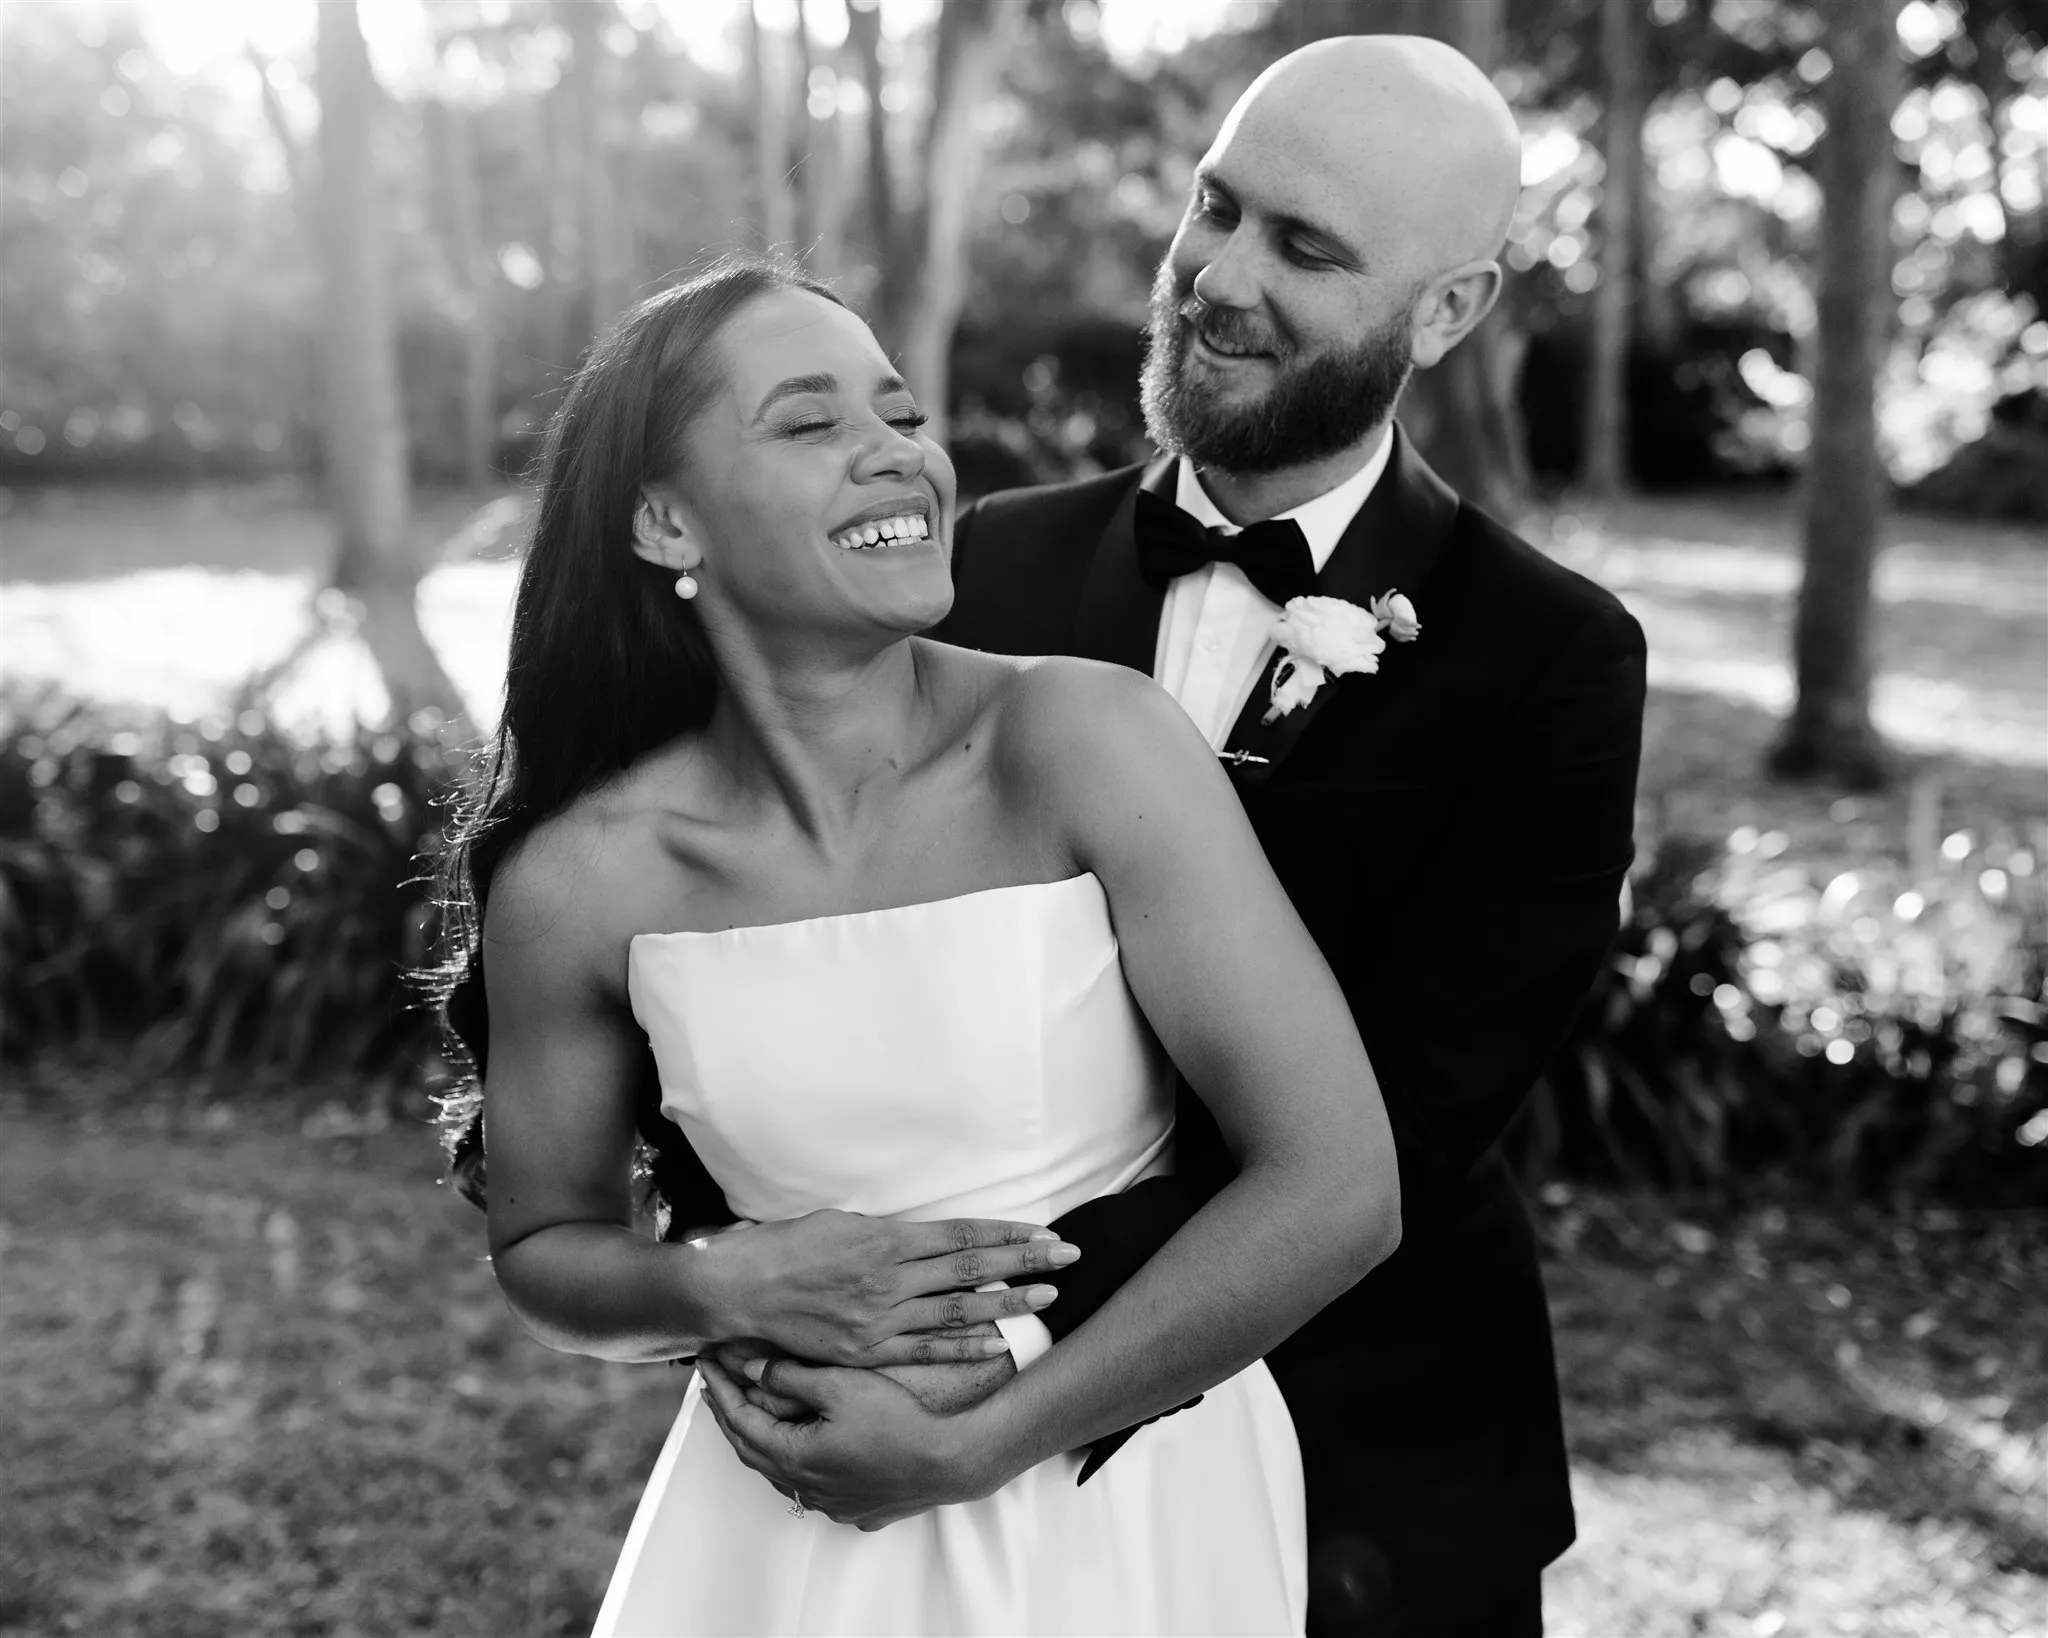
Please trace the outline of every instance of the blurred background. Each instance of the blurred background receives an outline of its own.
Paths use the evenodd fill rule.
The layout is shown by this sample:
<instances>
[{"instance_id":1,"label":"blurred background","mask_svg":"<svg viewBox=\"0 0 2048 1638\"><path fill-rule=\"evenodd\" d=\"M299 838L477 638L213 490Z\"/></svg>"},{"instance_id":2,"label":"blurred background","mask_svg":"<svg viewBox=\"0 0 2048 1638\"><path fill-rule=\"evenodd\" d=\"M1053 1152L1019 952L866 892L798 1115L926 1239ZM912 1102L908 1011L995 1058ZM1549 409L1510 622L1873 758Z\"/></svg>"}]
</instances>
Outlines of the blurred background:
<instances>
[{"instance_id":1,"label":"blurred background","mask_svg":"<svg viewBox=\"0 0 2048 1638\"><path fill-rule=\"evenodd\" d=\"M0 26L0 1350L0 1632L124 1634L580 1633L681 1388L674 1373L548 1355L505 1315L482 1257L482 1220L437 1188L428 1099L447 1074L401 976L428 948L437 831L496 711L530 456L580 350L621 308L704 256L738 245L795 247L872 319L951 446L965 493L1098 471L1146 454L1135 394L1147 285L1222 113L1266 62L1322 34L1398 30L1446 37L1490 70L1523 125L1523 189L1503 306L1404 402L1404 423L1464 493L1624 598L1649 632L1651 686L1632 919L1570 1039L1509 1138L1545 1241L1583 1539L1548 1578L1552 1630L1568 1635L2048 1632L2048 265L2048 3L1860 0L4 0Z\"/></svg>"}]
</instances>

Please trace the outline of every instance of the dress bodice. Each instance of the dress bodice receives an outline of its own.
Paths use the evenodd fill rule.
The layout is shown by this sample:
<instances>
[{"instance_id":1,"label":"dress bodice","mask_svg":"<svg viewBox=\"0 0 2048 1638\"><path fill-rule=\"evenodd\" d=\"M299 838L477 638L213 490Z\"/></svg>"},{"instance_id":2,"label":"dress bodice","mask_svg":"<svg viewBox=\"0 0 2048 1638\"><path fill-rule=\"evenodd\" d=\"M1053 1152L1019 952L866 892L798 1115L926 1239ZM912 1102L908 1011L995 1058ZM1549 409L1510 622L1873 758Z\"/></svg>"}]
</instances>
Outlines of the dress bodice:
<instances>
[{"instance_id":1,"label":"dress bodice","mask_svg":"<svg viewBox=\"0 0 2048 1638\"><path fill-rule=\"evenodd\" d=\"M657 1059L664 1111L680 1126L739 1216L772 1221L826 1208L919 1219L973 1214L1042 1222L1167 1166L1172 1134L1172 1069L1125 983L1104 889L1091 873L1058 882L991 889L937 901L749 928L636 936L629 952L629 999Z\"/></svg>"}]
</instances>

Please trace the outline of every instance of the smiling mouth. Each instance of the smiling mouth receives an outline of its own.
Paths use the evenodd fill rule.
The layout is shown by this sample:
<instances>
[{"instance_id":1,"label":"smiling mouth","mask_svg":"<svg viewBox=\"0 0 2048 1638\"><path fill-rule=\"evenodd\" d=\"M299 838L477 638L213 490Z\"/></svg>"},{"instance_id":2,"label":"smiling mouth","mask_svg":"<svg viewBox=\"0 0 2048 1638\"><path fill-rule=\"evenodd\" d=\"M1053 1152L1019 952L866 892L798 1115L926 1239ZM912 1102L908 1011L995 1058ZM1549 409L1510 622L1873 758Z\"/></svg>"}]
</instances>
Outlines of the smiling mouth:
<instances>
[{"instance_id":1,"label":"smiling mouth","mask_svg":"<svg viewBox=\"0 0 2048 1638\"><path fill-rule=\"evenodd\" d=\"M1240 345L1226 338L1217 336L1197 323L1193 327L1196 338L1206 352L1218 357L1232 359L1270 359L1273 355L1265 349L1249 346Z\"/></svg>"},{"instance_id":2,"label":"smiling mouth","mask_svg":"<svg viewBox=\"0 0 2048 1638\"><path fill-rule=\"evenodd\" d=\"M845 551L874 550L929 540L930 528L924 514L911 512L886 517L851 526L827 537L834 546Z\"/></svg>"}]
</instances>

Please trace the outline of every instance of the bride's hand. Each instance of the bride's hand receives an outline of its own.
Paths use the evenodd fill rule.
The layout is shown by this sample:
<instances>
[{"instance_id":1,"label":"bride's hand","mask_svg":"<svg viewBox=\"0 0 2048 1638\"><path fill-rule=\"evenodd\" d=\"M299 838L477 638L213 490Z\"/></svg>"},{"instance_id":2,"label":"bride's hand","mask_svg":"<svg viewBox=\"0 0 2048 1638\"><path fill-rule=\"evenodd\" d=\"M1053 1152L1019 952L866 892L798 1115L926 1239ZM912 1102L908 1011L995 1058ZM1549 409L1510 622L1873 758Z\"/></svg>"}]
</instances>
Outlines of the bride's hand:
<instances>
[{"instance_id":1,"label":"bride's hand","mask_svg":"<svg viewBox=\"0 0 2048 1638\"><path fill-rule=\"evenodd\" d=\"M1031 1284L979 1293L972 1288L1001 1280L1016 1280L1073 1263L1081 1253L1036 1224L964 1218L917 1224L830 1210L714 1237L690 1248L717 1294L718 1331L726 1337L760 1338L790 1356L828 1364L866 1368L988 1361L1008 1351L1002 1340L973 1330L999 1317L1038 1313L1058 1295L1055 1287Z\"/></svg>"}]
</instances>

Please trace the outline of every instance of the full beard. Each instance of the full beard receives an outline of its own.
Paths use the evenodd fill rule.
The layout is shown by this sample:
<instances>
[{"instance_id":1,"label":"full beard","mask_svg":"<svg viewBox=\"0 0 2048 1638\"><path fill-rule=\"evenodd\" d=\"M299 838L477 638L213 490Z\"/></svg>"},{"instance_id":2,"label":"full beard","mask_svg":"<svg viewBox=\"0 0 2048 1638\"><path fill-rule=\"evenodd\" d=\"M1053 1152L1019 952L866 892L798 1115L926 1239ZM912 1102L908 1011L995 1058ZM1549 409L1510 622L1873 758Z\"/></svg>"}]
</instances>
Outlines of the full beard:
<instances>
[{"instance_id":1,"label":"full beard","mask_svg":"<svg viewBox=\"0 0 2048 1638\"><path fill-rule=\"evenodd\" d=\"M1162 263L1151 293L1148 343L1141 381L1141 403L1149 436L1162 451L1233 474L1263 473L1315 462L1354 446L1390 415L1412 370L1407 314L1401 313L1353 347L1299 360L1289 342L1238 311L1212 306L1194 294L1177 292L1170 265ZM1256 400L1225 403L1211 384L1188 378L1188 353L1197 329L1232 349L1271 353L1278 367L1277 380Z\"/></svg>"}]
</instances>

